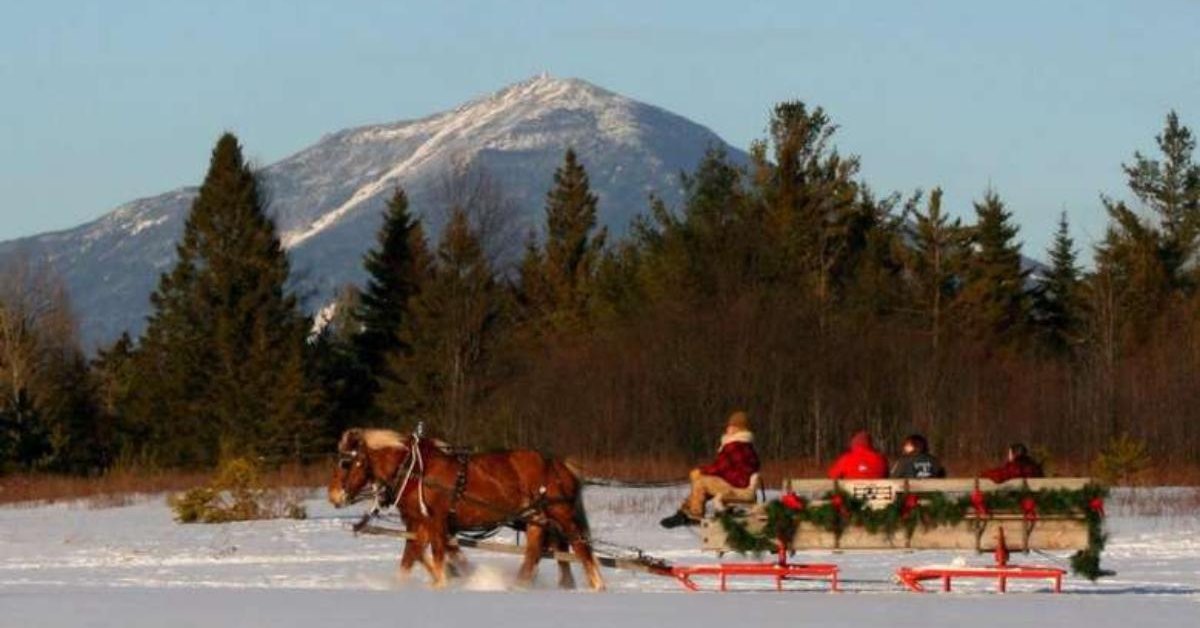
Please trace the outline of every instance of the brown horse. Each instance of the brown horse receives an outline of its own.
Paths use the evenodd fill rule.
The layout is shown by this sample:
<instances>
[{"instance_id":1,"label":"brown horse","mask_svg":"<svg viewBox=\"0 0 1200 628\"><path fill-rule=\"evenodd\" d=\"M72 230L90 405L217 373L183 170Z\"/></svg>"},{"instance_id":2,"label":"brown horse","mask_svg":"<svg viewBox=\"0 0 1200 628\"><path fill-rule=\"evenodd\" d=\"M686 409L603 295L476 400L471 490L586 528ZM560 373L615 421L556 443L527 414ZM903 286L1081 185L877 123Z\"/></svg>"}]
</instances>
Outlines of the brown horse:
<instances>
[{"instance_id":1,"label":"brown horse","mask_svg":"<svg viewBox=\"0 0 1200 628\"><path fill-rule=\"evenodd\" d=\"M524 529L528 540L518 580L524 585L531 584L545 546L552 538L563 552L569 545L582 564L592 589L600 590L605 587L588 538L588 527L581 497L582 483L562 462L528 449L457 456L432 441L385 430L350 429L344 433L338 446L339 460L329 487L329 500L338 508L352 502L368 484L374 484L386 507L395 503L407 528L417 536L406 544L400 568L407 572L418 559L427 568L436 587L444 586L447 552L453 549L449 539L457 532L493 529L505 525ZM574 586L569 564L560 560L560 586ZM431 548L432 561L425 558L425 547Z\"/></svg>"}]
</instances>

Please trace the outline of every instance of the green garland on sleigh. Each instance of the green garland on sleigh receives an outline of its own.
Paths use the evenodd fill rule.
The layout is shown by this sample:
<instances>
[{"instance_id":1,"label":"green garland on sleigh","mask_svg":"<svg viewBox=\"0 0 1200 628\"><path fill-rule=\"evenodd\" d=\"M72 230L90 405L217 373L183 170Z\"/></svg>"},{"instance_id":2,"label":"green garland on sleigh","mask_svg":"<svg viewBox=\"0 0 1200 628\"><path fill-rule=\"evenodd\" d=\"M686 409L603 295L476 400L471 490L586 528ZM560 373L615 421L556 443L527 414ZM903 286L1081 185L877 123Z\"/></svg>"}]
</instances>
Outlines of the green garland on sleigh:
<instances>
[{"instance_id":1,"label":"green garland on sleigh","mask_svg":"<svg viewBox=\"0 0 1200 628\"><path fill-rule=\"evenodd\" d=\"M1100 566L1100 558L1106 543L1103 503L1109 491L1098 484L1089 484L1081 489L1049 489L1037 491L1010 489L951 499L940 493L901 494L885 508L877 509L843 491L826 493L820 504L804 504L799 508L790 508L778 499L766 503L766 522L761 531L752 532L735 512L726 510L716 515L726 533L726 542L733 551L754 555L777 551L781 544L786 547L803 521L840 537L843 531L852 526L860 526L870 533L881 533L891 540L900 531L909 539L919 525L928 530L944 525L956 525L981 506L988 512L1034 512L1038 515L1084 515L1088 526L1088 546L1069 557L1073 573L1094 581L1107 573Z\"/></svg>"}]
</instances>

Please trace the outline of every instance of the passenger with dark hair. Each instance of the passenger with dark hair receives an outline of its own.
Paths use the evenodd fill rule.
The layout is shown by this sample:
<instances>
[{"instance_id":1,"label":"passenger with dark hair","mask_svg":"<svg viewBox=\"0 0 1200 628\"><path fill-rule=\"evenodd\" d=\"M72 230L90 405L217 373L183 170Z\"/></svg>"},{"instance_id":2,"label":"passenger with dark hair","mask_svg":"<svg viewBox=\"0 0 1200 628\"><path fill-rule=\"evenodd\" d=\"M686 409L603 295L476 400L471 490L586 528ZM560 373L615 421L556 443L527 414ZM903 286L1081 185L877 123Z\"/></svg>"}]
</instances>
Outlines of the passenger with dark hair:
<instances>
[{"instance_id":1,"label":"passenger with dark hair","mask_svg":"<svg viewBox=\"0 0 1200 628\"><path fill-rule=\"evenodd\" d=\"M979 476L989 479L996 483L1002 483L1012 479L1025 478L1040 478L1044 476L1042 466L1030 456L1027 448L1022 443L1014 443L1008 447L1006 463L998 467L984 471Z\"/></svg>"},{"instance_id":2,"label":"passenger with dark hair","mask_svg":"<svg viewBox=\"0 0 1200 628\"><path fill-rule=\"evenodd\" d=\"M921 434L912 434L905 439L902 446L902 454L896 461L891 470L891 477L913 479L946 478L946 471L938 459L929 453L928 441Z\"/></svg>"}]
</instances>

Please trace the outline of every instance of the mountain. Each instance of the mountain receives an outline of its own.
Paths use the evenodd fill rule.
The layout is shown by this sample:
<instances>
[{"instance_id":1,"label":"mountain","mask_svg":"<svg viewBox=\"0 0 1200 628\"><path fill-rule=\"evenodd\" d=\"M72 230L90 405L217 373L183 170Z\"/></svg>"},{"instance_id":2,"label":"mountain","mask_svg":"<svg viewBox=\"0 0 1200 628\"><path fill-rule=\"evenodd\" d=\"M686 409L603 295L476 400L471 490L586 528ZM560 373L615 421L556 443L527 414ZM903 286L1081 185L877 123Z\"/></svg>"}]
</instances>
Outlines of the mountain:
<instances>
[{"instance_id":1,"label":"mountain","mask_svg":"<svg viewBox=\"0 0 1200 628\"><path fill-rule=\"evenodd\" d=\"M294 285L310 309L320 307L341 284L362 281L361 257L373 243L386 199L397 184L406 188L413 208L426 216L435 232L448 202L447 184L456 172L497 184L514 209L520 234L541 223L544 196L567 147L575 148L599 197L600 221L617 233L625 232L631 218L643 210L652 191L672 203L679 198L679 172L693 170L708 147L724 147L736 162L748 159L708 129L668 111L627 98L579 79L557 79L543 74L447 111L421 119L347 129L324 137L315 144L261 170L271 212L292 260ZM73 229L0 243L0 257L16 253L48 259L65 279L77 313L85 346L94 347L112 340L123 331L139 334L149 311L149 295L175 259L174 245L197 189L185 188L124 204L96 220Z\"/></svg>"}]
</instances>

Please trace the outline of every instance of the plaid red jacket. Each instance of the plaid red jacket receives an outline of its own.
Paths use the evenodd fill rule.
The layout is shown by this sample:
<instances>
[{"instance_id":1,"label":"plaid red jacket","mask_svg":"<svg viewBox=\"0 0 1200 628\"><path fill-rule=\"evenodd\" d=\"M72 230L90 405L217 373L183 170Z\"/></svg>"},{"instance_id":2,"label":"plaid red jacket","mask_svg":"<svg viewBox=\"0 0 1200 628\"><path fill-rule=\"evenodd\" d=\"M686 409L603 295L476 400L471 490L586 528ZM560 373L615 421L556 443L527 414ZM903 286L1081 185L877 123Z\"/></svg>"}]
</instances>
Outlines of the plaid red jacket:
<instances>
[{"instance_id":1,"label":"plaid red jacket","mask_svg":"<svg viewBox=\"0 0 1200 628\"><path fill-rule=\"evenodd\" d=\"M752 434L748 432L740 432L722 437L722 445L713 463L698 468L702 474L720 477L732 486L738 488L744 488L749 486L751 476L760 470L760 463L752 442Z\"/></svg>"}]
</instances>

